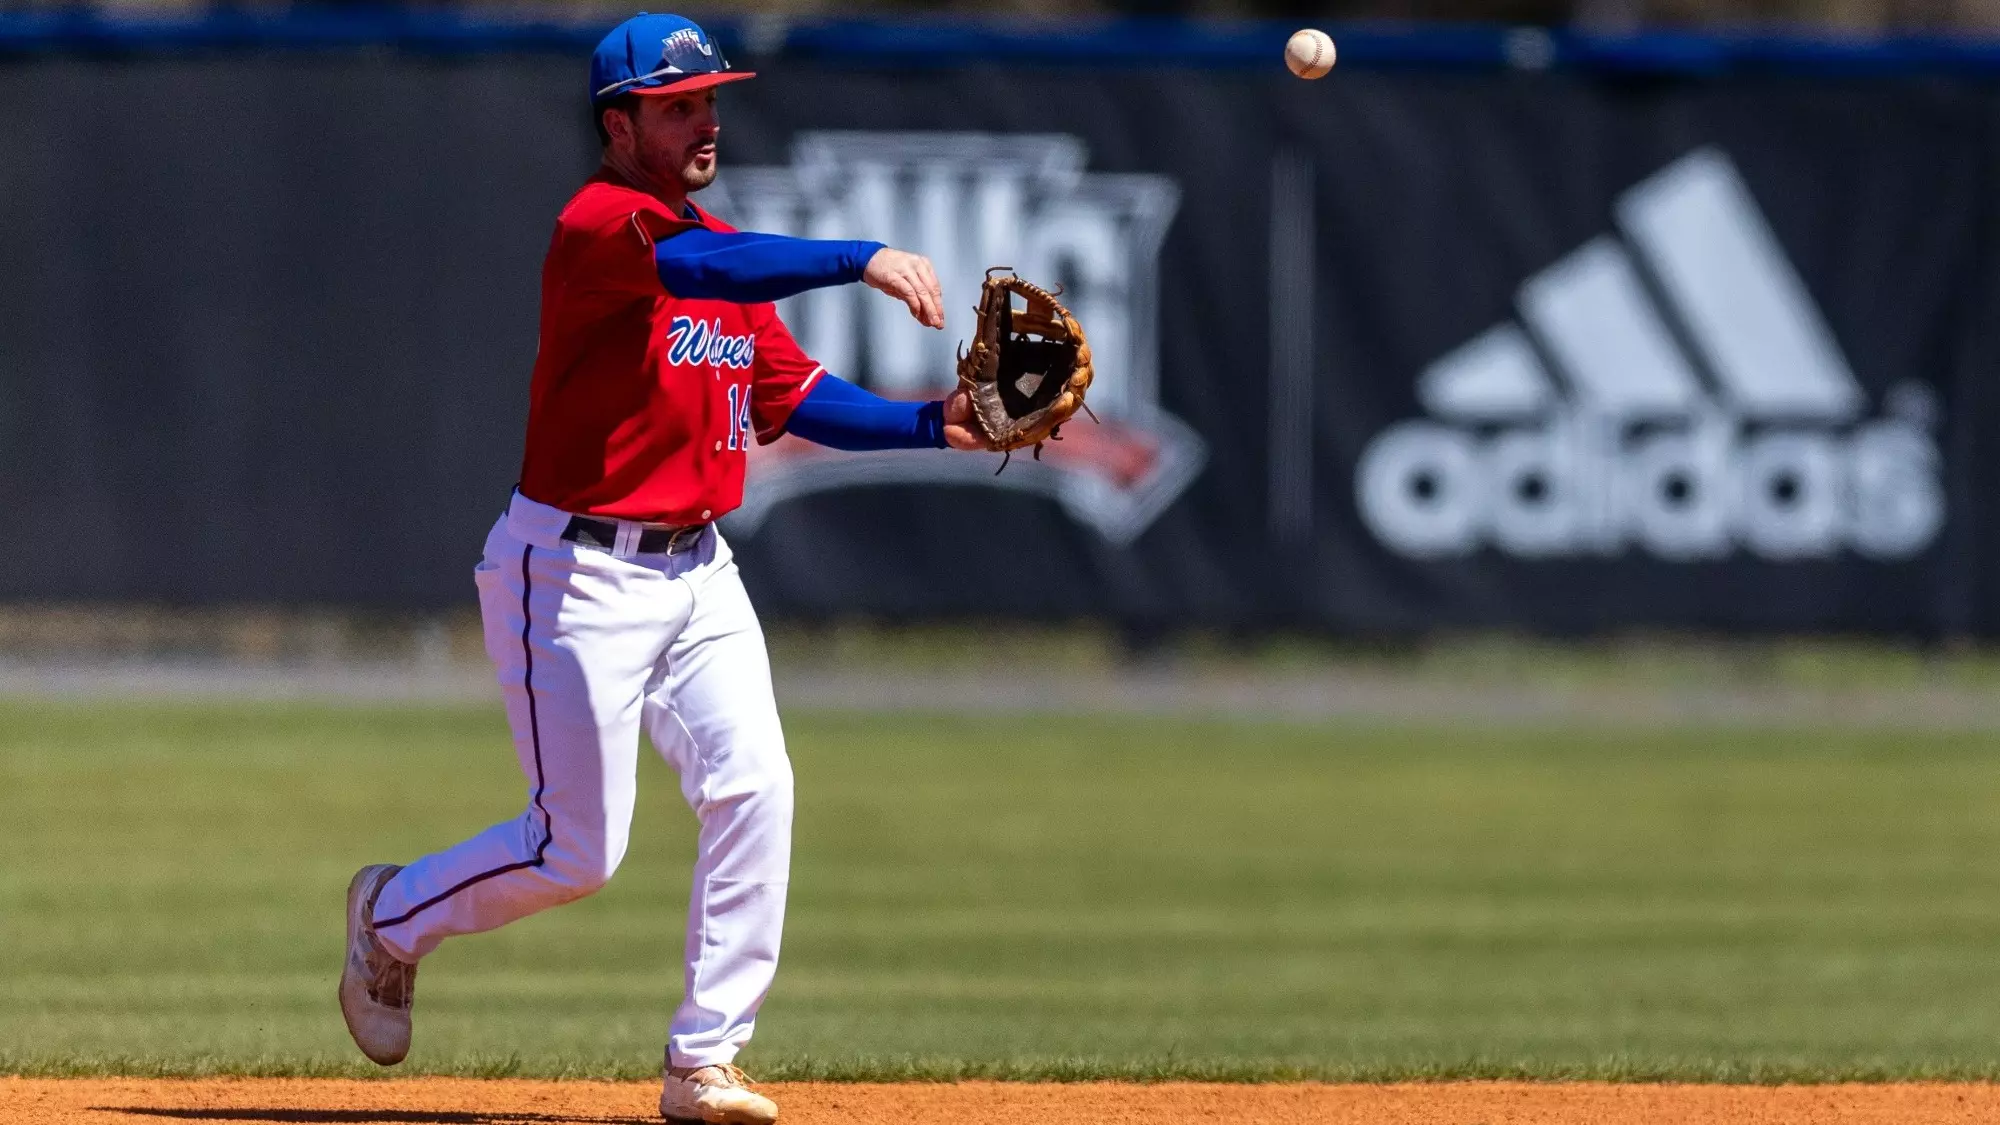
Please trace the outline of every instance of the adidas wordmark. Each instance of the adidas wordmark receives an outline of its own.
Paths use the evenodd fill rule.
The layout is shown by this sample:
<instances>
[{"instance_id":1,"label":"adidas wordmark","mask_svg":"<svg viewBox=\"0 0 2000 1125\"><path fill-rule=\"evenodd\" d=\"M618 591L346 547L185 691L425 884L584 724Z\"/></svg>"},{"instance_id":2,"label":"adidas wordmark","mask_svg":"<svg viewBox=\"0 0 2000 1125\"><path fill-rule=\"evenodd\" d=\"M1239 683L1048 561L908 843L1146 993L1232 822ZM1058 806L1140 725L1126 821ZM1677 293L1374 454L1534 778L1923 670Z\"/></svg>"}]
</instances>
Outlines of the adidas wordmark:
<instances>
[{"instance_id":1,"label":"adidas wordmark","mask_svg":"<svg viewBox=\"0 0 2000 1125\"><path fill-rule=\"evenodd\" d=\"M1616 208L1623 238L1597 238L1525 283L1519 295L1520 322L1495 327L1433 364L1419 379L1418 396L1431 419L1398 422L1369 442L1356 469L1357 499L1362 516L1381 543L1418 558L1462 555L1487 546L1523 559L1615 555L1634 547L1669 560L1717 559L1742 549L1773 560L1823 558L1845 550L1887 561L1915 556L1936 538L1944 519L1933 393L1918 383L1892 389L1879 416L1864 420L1864 396L1829 329L1727 155L1709 148L1693 153L1626 193Z\"/></svg>"}]
</instances>

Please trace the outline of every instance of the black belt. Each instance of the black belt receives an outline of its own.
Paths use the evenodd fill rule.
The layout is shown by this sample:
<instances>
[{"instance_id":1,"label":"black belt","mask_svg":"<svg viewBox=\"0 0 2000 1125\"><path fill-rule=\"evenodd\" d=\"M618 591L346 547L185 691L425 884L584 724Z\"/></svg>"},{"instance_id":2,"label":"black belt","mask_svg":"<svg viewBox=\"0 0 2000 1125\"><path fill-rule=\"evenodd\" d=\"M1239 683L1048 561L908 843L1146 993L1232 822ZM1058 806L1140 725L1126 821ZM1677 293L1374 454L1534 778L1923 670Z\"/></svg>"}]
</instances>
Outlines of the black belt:
<instances>
[{"instance_id":1,"label":"black belt","mask_svg":"<svg viewBox=\"0 0 2000 1125\"><path fill-rule=\"evenodd\" d=\"M697 547L708 524L698 524L678 527L650 527L642 531L633 550L638 553L678 554ZM619 527L613 522L573 515L561 536L562 540L606 550L615 550Z\"/></svg>"}]
</instances>

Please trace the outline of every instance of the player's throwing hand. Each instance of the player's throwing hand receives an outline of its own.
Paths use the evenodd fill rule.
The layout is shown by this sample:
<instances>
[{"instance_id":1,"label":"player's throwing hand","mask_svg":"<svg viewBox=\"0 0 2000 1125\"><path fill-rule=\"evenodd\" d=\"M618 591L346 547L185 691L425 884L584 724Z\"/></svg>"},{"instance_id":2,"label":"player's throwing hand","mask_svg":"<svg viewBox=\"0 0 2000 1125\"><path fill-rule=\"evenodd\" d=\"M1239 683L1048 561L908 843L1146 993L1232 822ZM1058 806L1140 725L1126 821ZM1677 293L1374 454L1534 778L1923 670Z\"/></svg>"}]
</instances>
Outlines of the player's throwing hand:
<instances>
[{"instance_id":1,"label":"player's throwing hand","mask_svg":"<svg viewBox=\"0 0 2000 1125\"><path fill-rule=\"evenodd\" d=\"M869 286L904 302L916 320L932 329L942 329L945 324L941 289L930 260L926 257L891 248L884 248L870 257L861 280Z\"/></svg>"}]
</instances>

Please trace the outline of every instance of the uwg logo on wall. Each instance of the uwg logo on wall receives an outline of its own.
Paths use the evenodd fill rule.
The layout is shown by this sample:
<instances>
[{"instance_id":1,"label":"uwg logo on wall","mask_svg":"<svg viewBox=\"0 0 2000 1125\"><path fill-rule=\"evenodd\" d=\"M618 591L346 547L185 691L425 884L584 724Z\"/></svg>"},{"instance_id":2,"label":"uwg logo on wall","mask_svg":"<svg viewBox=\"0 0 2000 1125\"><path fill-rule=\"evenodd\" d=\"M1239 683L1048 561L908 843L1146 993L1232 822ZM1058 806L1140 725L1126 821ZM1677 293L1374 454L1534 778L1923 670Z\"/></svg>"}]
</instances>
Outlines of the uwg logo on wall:
<instances>
[{"instance_id":1,"label":"uwg logo on wall","mask_svg":"<svg viewBox=\"0 0 2000 1125\"><path fill-rule=\"evenodd\" d=\"M817 238L868 238L928 255L938 270L948 306L945 332L917 326L903 305L857 285L815 291L781 303L781 313L808 353L830 371L891 398L938 398L956 385L956 347L971 336L980 286L988 266L1006 265L1039 284L1065 286L1064 299L1089 334L1096 369L1089 402L1103 425L1081 419L1067 426L1038 462L1018 455L998 477L994 459L942 452L835 453L790 437L754 453L743 507L731 516L731 526L749 534L785 499L819 490L885 483L975 484L1050 494L1073 516L1115 543L1129 542L1154 520L1200 471L1206 452L1193 430L1158 407L1157 281L1159 249L1178 206L1179 188L1164 175L1086 173L1086 148L1076 136L964 133L807 132L795 138L790 166L728 169L704 202L741 228Z\"/></svg>"},{"instance_id":2,"label":"uwg logo on wall","mask_svg":"<svg viewBox=\"0 0 2000 1125\"><path fill-rule=\"evenodd\" d=\"M1727 155L1712 149L1691 154L1628 192L1616 207L1622 238L1600 236L1525 283L1519 295L1520 324L1503 323L1435 362L1419 379L1418 396L1431 420L1405 421L1376 436L1361 456L1355 484L1361 515L1383 544L1414 557L1453 556L1488 547L1525 559L1617 554L1633 548L1670 560L1718 559L1742 549L1771 560L1823 558L1845 551L1884 561L1912 557L1932 543L1944 522L1933 394L1921 384L1895 387L1873 413L1832 335Z\"/></svg>"}]
</instances>

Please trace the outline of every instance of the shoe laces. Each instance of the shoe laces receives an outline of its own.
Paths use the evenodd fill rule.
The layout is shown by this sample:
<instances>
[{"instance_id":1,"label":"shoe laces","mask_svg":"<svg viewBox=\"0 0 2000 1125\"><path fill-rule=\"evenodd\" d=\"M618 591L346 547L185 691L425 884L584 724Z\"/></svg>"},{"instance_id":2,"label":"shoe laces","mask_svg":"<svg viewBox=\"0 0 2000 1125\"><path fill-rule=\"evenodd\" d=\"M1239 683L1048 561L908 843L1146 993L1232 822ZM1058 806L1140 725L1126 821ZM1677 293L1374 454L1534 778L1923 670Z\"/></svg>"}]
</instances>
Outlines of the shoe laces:
<instances>
[{"instance_id":1,"label":"shoe laces","mask_svg":"<svg viewBox=\"0 0 2000 1125\"><path fill-rule=\"evenodd\" d=\"M755 1083L743 1070L732 1063L717 1064L731 1085L746 1088L752 1087Z\"/></svg>"},{"instance_id":2,"label":"shoe laces","mask_svg":"<svg viewBox=\"0 0 2000 1125\"><path fill-rule=\"evenodd\" d=\"M372 920L376 901L389 878L379 879L365 904L364 927L366 950L364 957L368 981L367 994L373 1002L393 1009L410 1010L413 1005L414 981L417 966L397 959L387 951L374 931Z\"/></svg>"},{"instance_id":3,"label":"shoe laces","mask_svg":"<svg viewBox=\"0 0 2000 1125\"><path fill-rule=\"evenodd\" d=\"M370 932L368 936L369 949L365 955L369 983L367 992L371 1000L381 1005L395 1009L408 1010L413 1006L414 981L417 966L395 959Z\"/></svg>"},{"instance_id":4,"label":"shoe laces","mask_svg":"<svg viewBox=\"0 0 2000 1125\"><path fill-rule=\"evenodd\" d=\"M417 966L397 960L378 945L368 955L371 983L368 992L370 998L377 1003L394 1009L409 1010L413 1007L414 980Z\"/></svg>"},{"instance_id":5,"label":"shoe laces","mask_svg":"<svg viewBox=\"0 0 2000 1125\"><path fill-rule=\"evenodd\" d=\"M692 1081L702 1086L749 1088L756 1084L743 1070L732 1063L721 1063L689 1068L682 1074L675 1076L682 1081ZM695 1077L704 1071L716 1071L720 1077L719 1081L702 1082ZM670 1074L674 1071L682 1068L670 1068Z\"/></svg>"}]
</instances>

